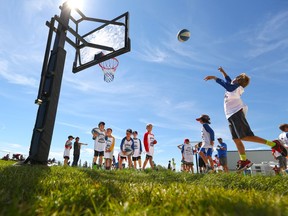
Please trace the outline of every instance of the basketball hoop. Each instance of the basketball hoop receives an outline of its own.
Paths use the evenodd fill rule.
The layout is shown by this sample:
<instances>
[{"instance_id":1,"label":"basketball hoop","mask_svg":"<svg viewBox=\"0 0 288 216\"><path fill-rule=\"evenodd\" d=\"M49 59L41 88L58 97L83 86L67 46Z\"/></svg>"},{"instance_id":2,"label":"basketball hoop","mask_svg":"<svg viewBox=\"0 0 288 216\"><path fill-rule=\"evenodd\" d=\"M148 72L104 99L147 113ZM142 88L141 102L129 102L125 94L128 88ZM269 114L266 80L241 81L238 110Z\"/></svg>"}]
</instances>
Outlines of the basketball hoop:
<instances>
[{"instance_id":1,"label":"basketball hoop","mask_svg":"<svg viewBox=\"0 0 288 216\"><path fill-rule=\"evenodd\" d=\"M109 59L100 63L99 64L99 65L104 73L104 81L108 83L109 82L113 81L114 79L114 75L117 68L119 64L119 62L116 58L113 58Z\"/></svg>"}]
</instances>

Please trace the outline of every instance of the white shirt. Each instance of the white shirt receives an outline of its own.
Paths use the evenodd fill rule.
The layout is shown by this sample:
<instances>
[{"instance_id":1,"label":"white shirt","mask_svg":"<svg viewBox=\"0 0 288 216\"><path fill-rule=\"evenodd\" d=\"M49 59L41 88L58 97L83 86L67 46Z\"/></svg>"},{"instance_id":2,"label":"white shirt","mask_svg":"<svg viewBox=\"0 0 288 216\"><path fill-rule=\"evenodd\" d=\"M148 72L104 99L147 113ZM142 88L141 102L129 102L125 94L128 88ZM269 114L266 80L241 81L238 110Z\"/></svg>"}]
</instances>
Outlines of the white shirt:
<instances>
[{"instance_id":1,"label":"white shirt","mask_svg":"<svg viewBox=\"0 0 288 216\"><path fill-rule=\"evenodd\" d=\"M287 132L283 132L279 135L278 139L279 137L279 140L281 140L285 146L286 147L288 147L288 143Z\"/></svg>"},{"instance_id":2,"label":"white shirt","mask_svg":"<svg viewBox=\"0 0 288 216\"><path fill-rule=\"evenodd\" d=\"M212 148L213 146L211 144L211 138L210 133L205 130L204 126L203 126L201 131L202 139L202 147L200 148Z\"/></svg>"},{"instance_id":3,"label":"white shirt","mask_svg":"<svg viewBox=\"0 0 288 216\"><path fill-rule=\"evenodd\" d=\"M106 141L104 156L104 158L114 159L113 158L114 149L115 143L115 139L112 135L112 137L107 137L105 141ZM113 147L112 151L110 152L106 152L106 150L112 149L110 148Z\"/></svg>"},{"instance_id":4,"label":"white shirt","mask_svg":"<svg viewBox=\"0 0 288 216\"><path fill-rule=\"evenodd\" d=\"M99 151L104 151L105 149L106 144L105 139L105 131L100 131L99 129L98 133L99 133L94 142L94 150L98 151L101 152Z\"/></svg>"},{"instance_id":5,"label":"white shirt","mask_svg":"<svg viewBox=\"0 0 288 216\"><path fill-rule=\"evenodd\" d=\"M70 150L72 146L72 141L68 140L67 140L65 144L65 147L63 157L70 157Z\"/></svg>"},{"instance_id":6,"label":"white shirt","mask_svg":"<svg viewBox=\"0 0 288 216\"><path fill-rule=\"evenodd\" d=\"M224 97L224 111L227 119L231 117L232 115L236 113L240 110L243 109L244 113L246 114L248 110L248 108L243 102L241 98L241 96L244 92L244 88L241 86L240 86L237 88L232 92L226 91Z\"/></svg>"},{"instance_id":7,"label":"white shirt","mask_svg":"<svg viewBox=\"0 0 288 216\"><path fill-rule=\"evenodd\" d=\"M153 156L154 152L154 145L153 143L155 139L154 136L154 134L147 132L144 135L144 144L145 150L147 155L152 156Z\"/></svg>"},{"instance_id":8,"label":"white shirt","mask_svg":"<svg viewBox=\"0 0 288 216\"><path fill-rule=\"evenodd\" d=\"M141 143L140 139L136 138L133 138L134 144L134 150L133 157L137 157L141 156L140 151L140 141Z\"/></svg>"},{"instance_id":9,"label":"white shirt","mask_svg":"<svg viewBox=\"0 0 288 216\"><path fill-rule=\"evenodd\" d=\"M125 149L130 149L132 152L132 145L134 145L134 142L132 138L129 139L131 140L127 140L127 139L125 136L122 140L120 147L120 151L119 155L123 157L123 156L127 156L123 154L123 151L125 151Z\"/></svg>"},{"instance_id":10,"label":"white shirt","mask_svg":"<svg viewBox=\"0 0 288 216\"><path fill-rule=\"evenodd\" d=\"M184 157L184 161L186 162L190 162L189 163L193 162L193 152L192 145L190 144L184 144L182 148L183 148L183 152L182 153Z\"/></svg>"}]
</instances>

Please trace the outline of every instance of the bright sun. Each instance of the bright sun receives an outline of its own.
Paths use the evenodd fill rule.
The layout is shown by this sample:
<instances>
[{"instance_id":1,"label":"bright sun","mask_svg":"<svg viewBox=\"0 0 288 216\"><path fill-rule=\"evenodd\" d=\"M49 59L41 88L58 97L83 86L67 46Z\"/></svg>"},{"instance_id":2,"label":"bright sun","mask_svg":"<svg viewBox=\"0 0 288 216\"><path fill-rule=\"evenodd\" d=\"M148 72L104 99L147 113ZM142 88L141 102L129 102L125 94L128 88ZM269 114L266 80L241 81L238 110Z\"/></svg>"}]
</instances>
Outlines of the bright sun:
<instances>
[{"instance_id":1,"label":"bright sun","mask_svg":"<svg viewBox=\"0 0 288 216\"><path fill-rule=\"evenodd\" d=\"M83 1L84 0L67 0L67 2L70 8L73 9L77 9L75 8L82 10L83 8L83 4L84 6Z\"/></svg>"}]
</instances>

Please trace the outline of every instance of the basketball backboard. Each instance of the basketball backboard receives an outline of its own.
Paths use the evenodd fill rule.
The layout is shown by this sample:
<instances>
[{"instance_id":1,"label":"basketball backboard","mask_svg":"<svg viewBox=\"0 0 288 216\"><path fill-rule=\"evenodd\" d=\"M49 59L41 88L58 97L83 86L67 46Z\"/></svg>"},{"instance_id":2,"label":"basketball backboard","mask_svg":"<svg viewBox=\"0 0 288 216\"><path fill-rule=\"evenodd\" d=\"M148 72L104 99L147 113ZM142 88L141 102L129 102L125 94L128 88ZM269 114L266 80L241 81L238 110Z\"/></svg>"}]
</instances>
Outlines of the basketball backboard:
<instances>
[{"instance_id":1,"label":"basketball backboard","mask_svg":"<svg viewBox=\"0 0 288 216\"><path fill-rule=\"evenodd\" d=\"M87 17L78 10L77 12L80 17L79 19L72 18L71 20L75 23L76 27L75 33L69 29L70 33L75 36L76 40L74 44L74 48L76 49L75 58L73 65L73 73L76 73L87 68L95 65L107 60L125 53L130 51L129 26L129 13L127 12L111 20L107 20L92 18ZM89 29L88 26L93 26L93 29ZM89 25L85 25L85 21L89 23ZM85 31L86 33L82 33Z\"/></svg>"}]
</instances>

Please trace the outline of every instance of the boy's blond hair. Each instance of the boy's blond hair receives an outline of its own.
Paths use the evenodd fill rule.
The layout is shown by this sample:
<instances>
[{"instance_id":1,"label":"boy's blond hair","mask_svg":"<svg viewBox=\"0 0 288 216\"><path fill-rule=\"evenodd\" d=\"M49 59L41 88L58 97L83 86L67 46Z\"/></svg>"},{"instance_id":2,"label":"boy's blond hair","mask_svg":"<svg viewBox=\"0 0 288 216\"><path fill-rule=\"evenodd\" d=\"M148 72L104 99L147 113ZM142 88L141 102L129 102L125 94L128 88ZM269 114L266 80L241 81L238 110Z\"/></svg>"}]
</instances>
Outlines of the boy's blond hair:
<instances>
[{"instance_id":1,"label":"boy's blond hair","mask_svg":"<svg viewBox=\"0 0 288 216\"><path fill-rule=\"evenodd\" d=\"M236 77L237 83L244 88L248 86L250 81L250 77L248 77L245 73L241 73L240 75Z\"/></svg>"}]
</instances>

